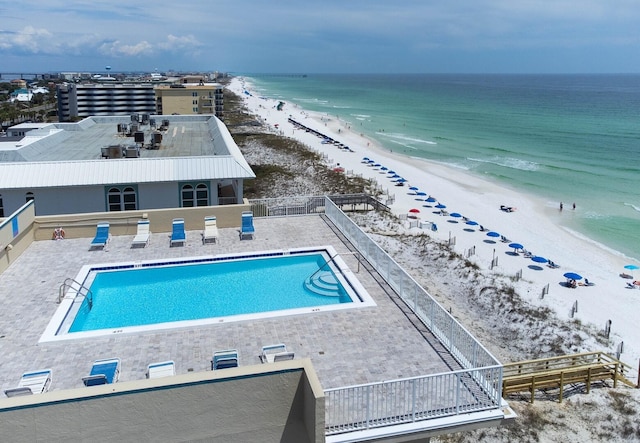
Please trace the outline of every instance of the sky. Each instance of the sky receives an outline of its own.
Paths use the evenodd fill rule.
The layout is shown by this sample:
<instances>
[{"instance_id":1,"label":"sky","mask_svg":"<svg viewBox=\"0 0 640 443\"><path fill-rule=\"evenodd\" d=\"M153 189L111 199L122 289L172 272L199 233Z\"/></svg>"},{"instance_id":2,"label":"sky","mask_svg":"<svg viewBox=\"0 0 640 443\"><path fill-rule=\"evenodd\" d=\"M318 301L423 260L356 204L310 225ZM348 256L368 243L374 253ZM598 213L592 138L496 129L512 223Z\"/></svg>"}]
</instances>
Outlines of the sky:
<instances>
[{"instance_id":1,"label":"sky","mask_svg":"<svg viewBox=\"0 0 640 443\"><path fill-rule=\"evenodd\" d=\"M136 2L117 0L21 0L0 2L0 73L81 72L105 72L108 65L112 72L220 71L241 74L276 73L640 73L640 6L637 0L388 0L331 0L315 1L293 0L153 0Z\"/></svg>"}]
</instances>

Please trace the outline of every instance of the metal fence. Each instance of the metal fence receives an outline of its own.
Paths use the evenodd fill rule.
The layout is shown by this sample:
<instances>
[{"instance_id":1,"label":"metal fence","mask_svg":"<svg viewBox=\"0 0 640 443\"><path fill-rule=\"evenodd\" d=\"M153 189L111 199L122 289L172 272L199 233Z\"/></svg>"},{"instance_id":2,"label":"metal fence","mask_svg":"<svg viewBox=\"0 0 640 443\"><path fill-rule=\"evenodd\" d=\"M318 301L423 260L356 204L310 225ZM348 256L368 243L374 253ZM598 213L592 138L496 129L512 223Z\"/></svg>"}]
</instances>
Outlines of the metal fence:
<instances>
[{"instance_id":1,"label":"metal fence","mask_svg":"<svg viewBox=\"0 0 640 443\"><path fill-rule=\"evenodd\" d=\"M381 248L331 201L328 197L325 203L325 214L398 294L464 369L450 373L326 390L326 431L328 435L458 414L499 408L501 403L502 366L488 351Z\"/></svg>"},{"instance_id":2,"label":"metal fence","mask_svg":"<svg viewBox=\"0 0 640 443\"><path fill-rule=\"evenodd\" d=\"M254 217L274 217L317 214L325 212L325 199L327 198L340 208L354 211L374 209L379 210L390 210L387 206L368 194L339 194L341 195L319 196L308 196L256 199L249 200Z\"/></svg>"}]
</instances>

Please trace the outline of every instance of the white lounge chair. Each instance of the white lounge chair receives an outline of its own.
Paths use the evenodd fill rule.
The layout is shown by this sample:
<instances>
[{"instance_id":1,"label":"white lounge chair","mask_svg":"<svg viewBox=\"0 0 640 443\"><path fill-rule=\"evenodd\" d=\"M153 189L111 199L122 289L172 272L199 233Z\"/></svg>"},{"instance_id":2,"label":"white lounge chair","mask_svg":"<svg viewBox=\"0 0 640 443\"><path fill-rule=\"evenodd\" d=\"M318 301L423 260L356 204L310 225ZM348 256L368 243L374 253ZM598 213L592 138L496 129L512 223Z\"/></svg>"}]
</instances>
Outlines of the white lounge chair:
<instances>
[{"instance_id":1,"label":"white lounge chair","mask_svg":"<svg viewBox=\"0 0 640 443\"><path fill-rule=\"evenodd\" d=\"M48 391L52 380L52 369L44 369L42 370L31 371L23 373L18 385L14 388L6 389L4 392L7 397L12 397L25 395L40 394Z\"/></svg>"},{"instance_id":2,"label":"white lounge chair","mask_svg":"<svg viewBox=\"0 0 640 443\"><path fill-rule=\"evenodd\" d=\"M175 365L174 361L166 361L162 362L153 363L149 364L147 368L147 378L151 379L164 377L168 376L172 376L176 374L175 369Z\"/></svg>"},{"instance_id":3,"label":"white lounge chair","mask_svg":"<svg viewBox=\"0 0 640 443\"><path fill-rule=\"evenodd\" d=\"M203 244L204 244L211 240L217 243L218 235L217 220L215 216L209 216L205 218L205 222L203 234Z\"/></svg>"},{"instance_id":4,"label":"white lounge chair","mask_svg":"<svg viewBox=\"0 0 640 443\"><path fill-rule=\"evenodd\" d=\"M279 343L281 344L270 345L262 347L262 351L260 357L261 363L271 363L279 361L288 360L292 360L294 357L294 353L288 351L285 344Z\"/></svg>"},{"instance_id":5,"label":"white lounge chair","mask_svg":"<svg viewBox=\"0 0 640 443\"><path fill-rule=\"evenodd\" d=\"M151 233L150 230L150 224L149 220L139 220L137 226L137 232L132 242L132 247L146 247L149 242Z\"/></svg>"},{"instance_id":6,"label":"white lounge chair","mask_svg":"<svg viewBox=\"0 0 640 443\"><path fill-rule=\"evenodd\" d=\"M91 386L115 383L119 380L120 366L120 358L110 358L108 359L95 360L91 369L90 375L82 378L83 382L86 386Z\"/></svg>"},{"instance_id":7,"label":"white lounge chair","mask_svg":"<svg viewBox=\"0 0 640 443\"><path fill-rule=\"evenodd\" d=\"M211 362L211 366L212 370L216 370L228 368L238 367L239 364L238 351L234 349L229 350L218 351L214 352L213 357Z\"/></svg>"}]
</instances>

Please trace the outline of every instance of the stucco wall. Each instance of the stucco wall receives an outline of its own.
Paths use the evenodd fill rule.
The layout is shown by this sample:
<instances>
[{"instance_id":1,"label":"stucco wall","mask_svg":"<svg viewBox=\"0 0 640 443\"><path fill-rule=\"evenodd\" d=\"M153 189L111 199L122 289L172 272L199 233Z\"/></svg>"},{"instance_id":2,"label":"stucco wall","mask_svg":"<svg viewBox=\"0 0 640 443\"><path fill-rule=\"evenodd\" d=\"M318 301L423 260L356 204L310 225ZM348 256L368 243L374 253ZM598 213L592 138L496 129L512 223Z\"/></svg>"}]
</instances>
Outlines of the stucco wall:
<instances>
[{"instance_id":1,"label":"stucco wall","mask_svg":"<svg viewBox=\"0 0 640 443\"><path fill-rule=\"evenodd\" d=\"M47 240L51 239L53 231L58 225L64 229L67 238L91 238L95 235L97 222L106 221L110 222L110 234L115 235L135 235L137 228L137 221L146 218L150 221L150 229L152 233L165 232L171 232L173 218L184 218L186 231L204 230L204 217L209 216L216 216L218 228L240 227L241 221L241 213L250 209L250 205L245 202L244 204L187 208L156 209L118 212L106 212L35 217L34 226L34 240Z\"/></svg>"},{"instance_id":2,"label":"stucco wall","mask_svg":"<svg viewBox=\"0 0 640 443\"><path fill-rule=\"evenodd\" d=\"M10 438L12 442L102 441L109 442L147 441L162 442L199 441L250 442L292 442L299 443L324 441L324 410L323 393L309 359L181 375L153 380L144 380L63 391L56 391L34 396L0 399L0 435Z\"/></svg>"}]
</instances>

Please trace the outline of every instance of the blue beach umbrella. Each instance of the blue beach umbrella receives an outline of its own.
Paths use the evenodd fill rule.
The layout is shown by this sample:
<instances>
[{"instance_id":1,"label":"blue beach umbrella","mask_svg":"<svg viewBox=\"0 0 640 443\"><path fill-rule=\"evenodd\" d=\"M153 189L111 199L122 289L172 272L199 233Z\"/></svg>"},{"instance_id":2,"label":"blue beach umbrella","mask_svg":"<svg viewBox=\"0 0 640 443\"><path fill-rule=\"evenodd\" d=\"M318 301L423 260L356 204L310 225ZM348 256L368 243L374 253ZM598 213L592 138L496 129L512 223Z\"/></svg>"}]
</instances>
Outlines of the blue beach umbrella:
<instances>
[{"instance_id":1,"label":"blue beach umbrella","mask_svg":"<svg viewBox=\"0 0 640 443\"><path fill-rule=\"evenodd\" d=\"M572 272L568 272L564 274L564 277L571 280L581 280L582 278L582 276L576 273Z\"/></svg>"},{"instance_id":2,"label":"blue beach umbrella","mask_svg":"<svg viewBox=\"0 0 640 443\"><path fill-rule=\"evenodd\" d=\"M636 265L632 264L628 264L630 265L625 265L624 268L630 270L636 270L640 269L640 267Z\"/></svg>"},{"instance_id":3,"label":"blue beach umbrella","mask_svg":"<svg viewBox=\"0 0 640 443\"><path fill-rule=\"evenodd\" d=\"M383 171L387 171L388 169L388 168L383 166L384 167L379 168Z\"/></svg>"},{"instance_id":4,"label":"blue beach umbrella","mask_svg":"<svg viewBox=\"0 0 640 443\"><path fill-rule=\"evenodd\" d=\"M446 205L440 203L436 205L435 204L435 208L442 209L446 208ZM428 199L427 200L428 202Z\"/></svg>"},{"instance_id":5,"label":"blue beach umbrella","mask_svg":"<svg viewBox=\"0 0 640 443\"><path fill-rule=\"evenodd\" d=\"M407 180L401 177L399 178L395 181L403 183L407 181Z\"/></svg>"},{"instance_id":6,"label":"blue beach umbrella","mask_svg":"<svg viewBox=\"0 0 640 443\"><path fill-rule=\"evenodd\" d=\"M540 256L535 256L531 258L531 260L537 263L545 263L549 261L545 258Z\"/></svg>"},{"instance_id":7,"label":"blue beach umbrella","mask_svg":"<svg viewBox=\"0 0 640 443\"><path fill-rule=\"evenodd\" d=\"M387 173L390 174L396 174L396 172L392 170L388 170Z\"/></svg>"},{"instance_id":8,"label":"blue beach umbrella","mask_svg":"<svg viewBox=\"0 0 640 443\"><path fill-rule=\"evenodd\" d=\"M415 193L417 194L416 195L420 196L424 196L428 195L424 192L420 191Z\"/></svg>"},{"instance_id":9,"label":"blue beach umbrella","mask_svg":"<svg viewBox=\"0 0 640 443\"><path fill-rule=\"evenodd\" d=\"M408 189L414 191L420 190L419 189L419 188L414 186L413 186Z\"/></svg>"},{"instance_id":10,"label":"blue beach umbrella","mask_svg":"<svg viewBox=\"0 0 640 443\"><path fill-rule=\"evenodd\" d=\"M450 217L456 218L460 218L463 216L459 213L455 212L451 213L450 212Z\"/></svg>"},{"instance_id":11,"label":"blue beach umbrella","mask_svg":"<svg viewBox=\"0 0 640 443\"><path fill-rule=\"evenodd\" d=\"M466 223L467 225L474 226L478 225L478 223L477 222L472 220L468 220Z\"/></svg>"},{"instance_id":12,"label":"blue beach umbrella","mask_svg":"<svg viewBox=\"0 0 640 443\"><path fill-rule=\"evenodd\" d=\"M430 196L431 197L429 197L424 201L431 203L433 203L437 201L435 198Z\"/></svg>"},{"instance_id":13,"label":"blue beach umbrella","mask_svg":"<svg viewBox=\"0 0 640 443\"><path fill-rule=\"evenodd\" d=\"M495 238L500 237L500 235L499 233L494 231L491 231L486 234L486 235L490 237L494 237Z\"/></svg>"},{"instance_id":14,"label":"blue beach umbrella","mask_svg":"<svg viewBox=\"0 0 640 443\"><path fill-rule=\"evenodd\" d=\"M516 250L520 249L524 249L524 246L522 244L516 243L511 243L508 245L510 248L514 248Z\"/></svg>"}]
</instances>

